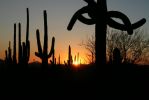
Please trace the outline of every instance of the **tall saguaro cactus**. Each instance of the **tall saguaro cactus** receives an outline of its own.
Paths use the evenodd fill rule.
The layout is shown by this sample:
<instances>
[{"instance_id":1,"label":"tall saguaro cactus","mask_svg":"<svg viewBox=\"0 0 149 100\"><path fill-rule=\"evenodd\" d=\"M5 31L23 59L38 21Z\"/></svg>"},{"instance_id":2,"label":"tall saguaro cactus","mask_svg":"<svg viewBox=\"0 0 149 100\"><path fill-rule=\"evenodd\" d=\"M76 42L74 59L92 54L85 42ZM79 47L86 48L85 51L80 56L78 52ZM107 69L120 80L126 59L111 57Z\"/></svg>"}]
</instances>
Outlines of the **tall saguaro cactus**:
<instances>
[{"instance_id":1,"label":"tall saguaro cactus","mask_svg":"<svg viewBox=\"0 0 149 100\"><path fill-rule=\"evenodd\" d=\"M22 62L22 51L21 38L21 23L19 23L18 26L19 28L18 29L19 33L18 38L18 63L21 64Z\"/></svg>"},{"instance_id":2,"label":"tall saguaro cactus","mask_svg":"<svg viewBox=\"0 0 149 100\"><path fill-rule=\"evenodd\" d=\"M26 42L24 46L24 51L27 51L25 52L24 53L24 59L25 63L28 63L29 62L30 52L30 47L29 34L29 9L27 7L27 22L26 26L27 24L26 29Z\"/></svg>"},{"instance_id":3,"label":"tall saguaro cactus","mask_svg":"<svg viewBox=\"0 0 149 100\"><path fill-rule=\"evenodd\" d=\"M36 32L37 40L38 52L34 52L36 53L34 54L42 60L42 64L44 67L48 66L48 60L52 55L54 52L54 48L55 40L54 36L52 39L51 50L49 54L48 53L48 31L47 18L47 14L45 9L44 14L44 40L43 51L41 47L40 36L40 34L38 28Z\"/></svg>"},{"instance_id":4,"label":"tall saguaro cactus","mask_svg":"<svg viewBox=\"0 0 149 100\"><path fill-rule=\"evenodd\" d=\"M14 41L13 46L13 64L17 64L16 55L16 24L14 24L14 39L13 43Z\"/></svg>"},{"instance_id":5,"label":"tall saguaro cactus","mask_svg":"<svg viewBox=\"0 0 149 100\"><path fill-rule=\"evenodd\" d=\"M21 23L18 24L19 30L19 35L18 42L19 40L18 45L19 45L18 52L19 50L18 58L19 64L26 64L24 65L28 64L29 59L30 55L30 48L29 33L29 10L27 7L27 19L26 34L26 42L23 42L22 44L21 39Z\"/></svg>"},{"instance_id":6,"label":"tall saguaro cactus","mask_svg":"<svg viewBox=\"0 0 149 100\"><path fill-rule=\"evenodd\" d=\"M131 23L127 16L120 12L116 11L107 11L107 4L106 0L97 0L97 2L93 0L84 0L88 5L82 8L75 13L72 18L67 28L69 30L71 30L73 27L76 21L78 20L83 23L88 25L92 25L95 24L95 47L96 53L95 51L96 56L96 60L95 62L97 66L100 65L106 64L106 35L107 25L109 25L109 26L120 30L127 31L130 36L133 32L133 30L143 25L146 21L147 20L143 19L133 24L131 24ZM123 24L121 24L112 19L113 18L118 18L122 20L123 22ZM83 16L86 12L89 15L90 19Z\"/></svg>"}]
</instances>

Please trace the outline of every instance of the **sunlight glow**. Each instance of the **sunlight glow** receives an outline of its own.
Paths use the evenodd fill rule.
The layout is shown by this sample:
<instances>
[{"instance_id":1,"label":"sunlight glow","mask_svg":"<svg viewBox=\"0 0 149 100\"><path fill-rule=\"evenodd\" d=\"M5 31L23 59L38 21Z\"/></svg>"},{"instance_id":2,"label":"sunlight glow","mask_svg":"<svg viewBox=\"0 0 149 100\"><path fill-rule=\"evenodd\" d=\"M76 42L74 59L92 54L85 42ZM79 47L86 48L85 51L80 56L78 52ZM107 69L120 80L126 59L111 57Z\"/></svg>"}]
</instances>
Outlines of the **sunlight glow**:
<instances>
[{"instance_id":1,"label":"sunlight glow","mask_svg":"<svg viewBox=\"0 0 149 100\"><path fill-rule=\"evenodd\" d=\"M77 61L73 63L76 67L77 66L79 65L79 61L78 63Z\"/></svg>"}]
</instances>

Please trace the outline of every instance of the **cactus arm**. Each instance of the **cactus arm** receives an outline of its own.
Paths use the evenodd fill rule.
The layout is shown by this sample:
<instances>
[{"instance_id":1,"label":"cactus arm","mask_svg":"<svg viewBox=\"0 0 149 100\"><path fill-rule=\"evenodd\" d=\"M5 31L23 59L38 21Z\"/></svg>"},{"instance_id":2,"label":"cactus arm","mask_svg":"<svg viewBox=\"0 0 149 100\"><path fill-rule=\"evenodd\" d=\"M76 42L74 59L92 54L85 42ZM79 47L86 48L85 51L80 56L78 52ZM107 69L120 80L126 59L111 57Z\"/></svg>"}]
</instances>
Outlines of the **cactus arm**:
<instances>
[{"instance_id":1,"label":"cactus arm","mask_svg":"<svg viewBox=\"0 0 149 100\"><path fill-rule=\"evenodd\" d=\"M8 51L9 58L11 61L11 42L9 40L9 44Z\"/></svg>"},{"instance_id":2,"label":"cactus arm","mask_svg":"<svg viewBox=\"0 0 149 100\"><path fill-rule=\"evenodd\" d=\"M146 23L146 19L144 18L139 21L133 24L132 23L132 28L135 29L142 26L142 25Z\"/></svg>"},{"instance_id":3,"label":"cactus arm","mask_svg":"<svg viewBox=\"0 0 149 100\"><path fill-rule=\"evenodd\" d=\"M93 0L83 0L89 4L92 3L97 3Z\"/></svg>"},{"instance_id":4,"label":"cactus arm","mask_svg":"<svg viewBox=\"0 0 149 100\"><path fill-rule=\"evenodd\" d=\"M27 61L29 61L30 53L30 41L28 40L26 44L27 48Z\"/></svg>"},{"instance_id":5,"label":"cactus arm","mask_svg":"<svg viewBox=\"0 0 149 100\"><path fill-rule=\"evenodd\" d=\"M27 10L27 20L26 33L26 44L29 39L29 9L27 8L26 12Z\"/></svg>"},{"instance_id":6,"label":"cactus arm","mask_svg":"<svg viewBox=\"0 0 149 100\"><path fill-rule=\"evenodd\" d=\"M44 13L44 41L43 54L47 55L45 54L47 54L48 42L48 32L47 27L48 29L47 22L47 14L45 10Z\"/></svg>"},{"instance_id":7,"label":"cactus arm","mask_svg":"<svg viewBox=\"0 0 149 100\"><path fill-rule=\"evenodd\" d=\"M82 14L89 12L88 11L88 6L86 6L82 8L75 13L70 21L70 22L67 28L68 30L72 30L72 29L74 25L78 18L78 20L89 25L91 25L95 23L93 20L85 18Z\"/></svg>"},{"instance_id":8,"label":"cactus arm","mask_svg":"<svg viewBox=\"0 0 149 100\"><path fill-rule=\"evenodd\" d=\"M129 33L127 34L132 34L133 32L133 30L131 26L131 23L127 16L120 12L116 11L109 11L108 14L108 25L114 28L127 31ZM124 24L121 24L113 20L111 17L113 17L118 18L122 20Z\"/></svg>"},{"instance_id":9,"label":"cactus arm","mask_svg":"<svg viewBox=\"0 0 149 100\"><path fill-rule=\"evenodd\" d=\"M48 56L49 59L52 55L54 51L55 40L54 36L52 39L52 43L50 52Z\"/></svg>"},{"instance_id":10,"label":"cactus arm","mask_svg":"<svg viewBox=\"0 0 149 100\"><path fill-rule=\"evenodd\" d=\"M40 58L42 59L43 58L42 54L41 54L37 52L35 52L35 55Z\"/></svg>"},{"instance_id":11,"label":"cactus arm","mask_svg":"<svg viewBox=\"0 0 149 100\"><path fill-rule=\"evenodd\" d=\"M36 32L37 43L38 49L38 51L41 55L42 53L42 51L40 39L40 34L38 29Z\"/></svg>"}]
</instances>

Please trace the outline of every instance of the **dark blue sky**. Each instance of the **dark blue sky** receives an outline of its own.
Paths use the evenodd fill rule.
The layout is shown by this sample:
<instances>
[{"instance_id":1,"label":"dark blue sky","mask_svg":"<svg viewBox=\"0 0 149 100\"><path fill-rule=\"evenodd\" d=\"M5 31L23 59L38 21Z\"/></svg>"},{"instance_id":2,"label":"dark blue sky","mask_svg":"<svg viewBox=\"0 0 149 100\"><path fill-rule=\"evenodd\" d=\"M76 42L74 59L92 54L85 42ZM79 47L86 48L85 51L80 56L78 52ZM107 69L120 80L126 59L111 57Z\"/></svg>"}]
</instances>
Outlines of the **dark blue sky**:
<instances>
[{"instance_id":1,"label":"dark blue sky","mask_svg":"<svg viewBox=\"0 0 149 100\"><path fill-rule=\"evenodd\" d=\"M13 24L21 22L22 24L22 40L24 41L26 25L26 9L28 6L30 13L30 31L31 49L32 59L31 57L31 61L33 58L38 59L38 58L34 56L34 52L37 51L36 38L36 29L39 28L41 33L41 40L43 40L43 10L47 10L48 18L49 45L50 45L51 41L53 35L56 39L56 51L57 57L60 53L62 55L65 60L67 57L68 45L70 44L71 45L73 50L72 49L73 54L77 54L77 52L81 52L79 53L82 54L82 59L86 58L85 57L85 53L83 48L77 45L81 42L81 41L86 39L87 36L89 36L94 33L94 25L92 26L88 26L83 24L79 22L76 23L72 31L67 31L67 26L73 14L79 9L86 5L86 3L82 0L0 0L0 58L4 59L4 52L5 50L8 46L8 41L13 41ZM120 11L124 13L129 17L132 22L134 22L142 18L146 18L149 22L149 13L148 8L149 10L149 0L107 0L108 8L109 11L112 10ZM146 30L149 30L149 23L148 21L142 28Z\"/></svg>"}]
</instances>

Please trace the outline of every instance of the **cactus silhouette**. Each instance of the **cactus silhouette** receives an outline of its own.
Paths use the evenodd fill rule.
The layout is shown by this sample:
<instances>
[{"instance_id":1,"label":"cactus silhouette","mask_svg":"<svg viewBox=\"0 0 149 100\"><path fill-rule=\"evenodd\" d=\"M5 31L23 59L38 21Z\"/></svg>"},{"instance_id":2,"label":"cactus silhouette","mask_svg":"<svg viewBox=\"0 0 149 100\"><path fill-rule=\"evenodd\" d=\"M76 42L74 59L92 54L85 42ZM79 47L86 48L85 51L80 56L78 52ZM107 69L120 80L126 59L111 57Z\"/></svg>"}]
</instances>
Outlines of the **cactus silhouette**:
<instances>
[{"instance_id":1,"label":"cactus silhouette","mask_svg":"<svg viewBox=\"0 0 149 100\"><path fill-rule=\"evenodd\" d=\"M52 55L54 52L54 48L55 40L54 36L52 39L51 50L49 54L48 53L48 33L47 18L47 14L45 9L44 14L44 40L43 51L41 47L40 36L40 34L38 28L36 32L37 40L38 52L34 52L36 53L34 54L42 60L42 63L43 67L49 66L48 65L48 60Z\"/></svg>"},{"instance_id":2,"label":"cactus silhouette","mask_svg":"<svg viewBox=\"0 0 149 100\"><path fill-rule=\"evenodd\" d=\"M52 60L53 64L56 64L55 52L55 50L53 51Z\"/></svg>"},{"instance_id":3,"label":"cactus silhouette","mask_svg":"<svg viewBox=\"0 0 149 100\"><path fill-rule=\"evenodd\" d=\"M68 66L71 66L73 62L71 52L71 48L69 44L68 55Z\"/></svg>"},{"instance_id":4,"label":"cactus silhouette","mask_svg":"<svg viewBox=\"0 0 149 100\"><path fill-rule=\"evenodd\" d=\"M5 62L7 65L8 61L8 55L7 57L8 54L6 49L5 51Z\"/></svg>"},{"instance_id":5,"label":"cactus silhouette","mask_svg":"<svg viewBox=\"0 0 149 100\"><path fill-rule=\"evenodd\" d=\"M59 66L61 64L60 60L60 56L59 54L58 61Z\"/></svg>"},{"instance_id":6,"label":"cactus silhouette","mask_svg":"<svg viewBox=\"0 0 149 100\"><path fill-rule=\"evenodd\" d=\"M14 41L13 46L13 64L17 64L16 55L16 24L14 24L14 39L13 43Z\"/></svg>"},{"instance_id":7,"label":"cactus silhouette","mask_svg":"<svg viewBox=\"0 0 149 100\"><path fill-rule=\"evenodd\" d=\"M19 50L18 55L18 62L19 64L23 64L27 65L29 60L30 54L30 48L29 33L29 10L27 7L27 19L26 34L26 42L23 42L22 44L21 39L21 23L18 24L19 30L19 35L18 42L19 40L18 45L19 45L18 48L18 52Z\"/></svg>"},{"instance_id":8,"label":"cactus silhouette","mask_svg":"<svg viewBox=\"0 0 149 100\"><path fill-rule=\"evenodd\" d=\"M113 64L121 64L122 63L122 59L120 51L118 48L115 48L113 52Z\"/></svg>"},{"instance_id":9,"label":"cactus silhouette","mask_svg":"<svg viewBox=\"0 0 149 100\"><path fill-rule=\"evenodd\" d=\"M55 54L55 50L53 51L52 60L50 60L50 61L52 65L56 65L56 61Z\"/></svg>"},{"instance_id":10,"label":"cactus silhouette","mask_svg":"<svg viewBox=\"0 0 149 100\"><path fill-rule=\"evenodd\" d=\"M12 56L11 58L12 54L11 43L9 40L9 45L8 50L9 51L5 50L5 57L6 55L5 62L8 64L12 64Z\"/></svg>"},{"instance_id":11,"label":"cactus silhouette","mask_svg":"<svg viewBox=\"0 0 149 100\"><path fill-rule=\"evenodd\" d=\"M130 36L133 32L133 30L143 25L146 21L145 19L141 19L141 20L133 24L131 24L131 23L127 16L120 12L116 11L107 11L107 4L106 0L97 0L97 2L93 0L84 0L88 5L82 8L75 13L72 18L67 28L69 30L71 30L73 27L76 21L78 20L83 23L88 25L92 25L95 24L95 54L96 60L95 62L97 66L102 64L106 64L106 35L107 25L109 25L109 26L120 30L127 31ZM123 24L121 24L113 20L112 18L118 18L122 20L123 22ZM89 15L90 19L83 16L86 12Z\"/></svg>"},{"instance_id":12,"label":"cactus silhouette","mask_svg":"<svg viewBox=\"0 0 149 100\"><path fill-rule=\"evenodd\" d=\"M19 29L18 27L19 34L18 37L19 35L18 42L18 64L21 64L22 62L22 51L21 38L21 23L19 23L18 25Z\"/></svg>"},{"instance_id":13,"label":"cactus silhouette","mask_svg":"<svg viewBox=\"0 0 149 100\"><path fill-rule=\"evenodd\" d=\"M24 46L24 50L23 48L24 52L23 54L24 58L24 62L27 63L28 63L30 55L30 47L29 34L29 9L27 7L27 20L26 33L26 42Z\"/></svg>"}]
</instances>

